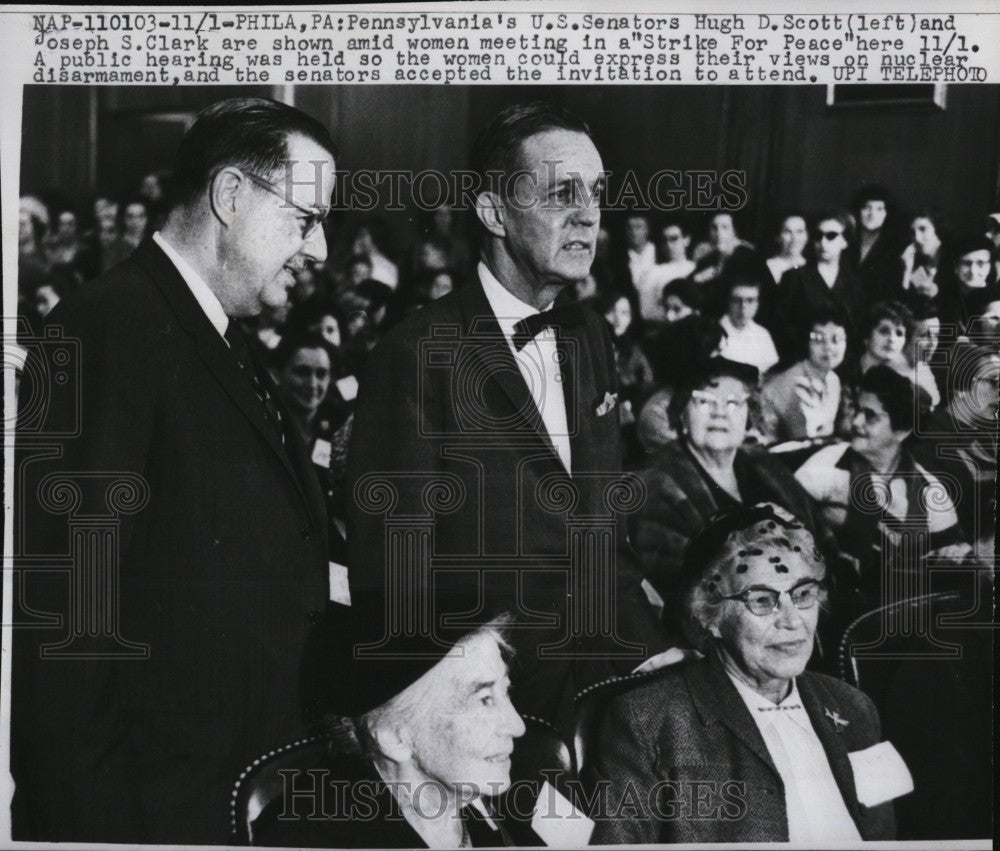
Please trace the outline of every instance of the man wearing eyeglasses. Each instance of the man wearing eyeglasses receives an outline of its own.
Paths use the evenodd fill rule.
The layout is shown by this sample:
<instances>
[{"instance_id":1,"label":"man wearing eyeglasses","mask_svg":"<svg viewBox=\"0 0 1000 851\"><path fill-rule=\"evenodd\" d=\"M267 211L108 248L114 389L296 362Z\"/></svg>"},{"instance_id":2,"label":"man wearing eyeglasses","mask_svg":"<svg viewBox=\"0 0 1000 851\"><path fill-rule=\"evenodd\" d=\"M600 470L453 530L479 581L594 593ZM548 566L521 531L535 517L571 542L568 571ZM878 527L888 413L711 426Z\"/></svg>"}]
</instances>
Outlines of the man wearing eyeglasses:
<instances>
[{"instance_id":1,"label":"man wearing eyeglasses","mask_svg":"<svg viewBox=\"0 0 1000 851\"><path fill-rule=\"evenodd\" d=\"M768 502L714 516L685 549L682 576L686 634L706 658L670 668L617 698L603 719L593 779L605 784L609 814L628 801L617 818L596 818L592 844L703 843L791 842L792 847L826 847L896 837L891 800L914 789L907 767L891 744L882 741L876 707L866 695L840 681L807 671L825 592L826 569L809 532L789 514Z\"/></svg>"},{"instance_id":2,"label":"man wearing eyeglasses","mask_svg":"<svg viewBox=\"0 0 1000 851\"><path fill-rule=\"evenodd\" d=\"M199 115L180 143L175 166L176 198L163 227L125 261L62 302L46 326L79 341L80 408L67 437L21 463L22 553L48 557L24 563L22 621L52 613L55 627L16 631L12 731L15 839L95 843L220 844L229 839L228 804L234 778L261 753L303 735L298 669L311 613L328 599L327 519L321 490L299 436L270 379L245 342L236 321L284 304L298 270L328 253L320 222L331 205L335 148L327 130L311 117L278 102L242 97L213 104ZM72 530L100 523L113 526L109 540L99 552L74 549ZM36 389L49 395L48 434L68 419L73 401L54 386ZM53 512L45 482L63 482L78 497L69 514Z\"/></svg>"}]
</instances>

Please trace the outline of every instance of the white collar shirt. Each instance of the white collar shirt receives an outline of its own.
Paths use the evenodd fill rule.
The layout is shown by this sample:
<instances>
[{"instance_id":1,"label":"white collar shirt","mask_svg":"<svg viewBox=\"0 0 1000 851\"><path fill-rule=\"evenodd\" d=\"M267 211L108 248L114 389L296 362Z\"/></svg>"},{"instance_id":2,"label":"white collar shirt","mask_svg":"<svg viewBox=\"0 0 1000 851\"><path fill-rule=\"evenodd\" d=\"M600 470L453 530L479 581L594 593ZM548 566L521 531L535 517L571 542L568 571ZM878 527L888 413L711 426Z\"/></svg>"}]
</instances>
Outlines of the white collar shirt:
<instances>
[{"instance_id":1,"label":"white collar shirt","mask_svg":"<svg viewBox=\"0 0 1000 851\"><path fill-rule=\"evenodd\" d=\"M769 753L783 781L790 842L793 847L809 844L827 848L829 843L856 842L862 840L857 827L845 804L822 744L802 703L795 680L788 696L777 705L726 671L759 729Z\"/></svg>"},{"instance_id":2,"label":"white collar shirt","mask_svg":"<svg viewBox=\"0 0 1000 851\"><path fill-rule=\"evenodd\" d=\"M479 262L478 273L487 299L535 403L550 438L567 472L571 472L571 452L568 421L555 333L552 328L545 328L518 352L513 342L514 326L521 320L539 311L515 297L500 283L484 263Z\"/></svg>"},{"instance_id":3,"label":"white collar shirt","mask_svg":"<svg viewBox=\"0 0 1000 851\"><path fill-rule=\"evenodd\" d=\"M161 233L157 231L152 236L153 241L157 243L177 270L211 323L220 336L224 336L228 328L229 321L220 302L201 276L164 238Z\"/></svg>"},{"instance_id":4,"label":"white collar shirt","mask_svg":"<svg viewBox=\"0 0 1000 851\"><path fill-rule=\"evenodd\" d=\"M762 375L777 363L779 359L771 335L764 327L753 321L748 322L744 328L738 330L727 314L720 319L720 325L727 334L722 353L727 359L755 366Z\"/></svg>"}]
</instances>

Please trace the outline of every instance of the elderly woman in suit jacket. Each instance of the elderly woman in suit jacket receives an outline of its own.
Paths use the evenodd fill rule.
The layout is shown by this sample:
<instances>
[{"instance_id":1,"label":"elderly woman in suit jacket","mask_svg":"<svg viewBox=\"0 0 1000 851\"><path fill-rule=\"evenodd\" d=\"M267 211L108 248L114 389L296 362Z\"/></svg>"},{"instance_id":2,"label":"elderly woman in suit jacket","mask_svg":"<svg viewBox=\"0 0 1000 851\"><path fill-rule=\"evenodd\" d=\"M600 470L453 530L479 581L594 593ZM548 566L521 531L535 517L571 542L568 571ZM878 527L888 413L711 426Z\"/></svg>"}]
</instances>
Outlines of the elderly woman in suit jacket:
<instances>
[{"instance_id":1,"label":"elderly woman in suit jacket","mask_svg":"<svg viewBox=\"0 0 1000 851\"><path fill-rule=\"evenodd\" d=\"M825 601L825 567L811 535L793 517L767 503L722 514L691 542L685 555L685 630L706 658L671 667L639 687L615 699L602 725L594 769L604 811L595 813L594 844L791 842L829 847L835 843L893 839L896 831L891 799L913 789L909 773L891 744L881 742L876 708L867 696L838 680L804 671L813 649L820 604Z\"/></svg>"}]
</instances>

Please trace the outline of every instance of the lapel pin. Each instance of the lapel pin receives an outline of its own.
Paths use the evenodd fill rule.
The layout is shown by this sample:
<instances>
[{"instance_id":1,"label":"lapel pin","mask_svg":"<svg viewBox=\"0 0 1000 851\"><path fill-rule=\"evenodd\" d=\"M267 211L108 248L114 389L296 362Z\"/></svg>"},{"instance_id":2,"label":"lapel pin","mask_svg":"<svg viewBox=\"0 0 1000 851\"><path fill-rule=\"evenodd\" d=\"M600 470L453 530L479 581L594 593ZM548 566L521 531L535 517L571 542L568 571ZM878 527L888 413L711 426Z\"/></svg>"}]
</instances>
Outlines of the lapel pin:
<instances>
[{"instance_id":1,"label":"lapel pin","mask_svg":"<svg viewBox=\"0 0 1000 851\"><path fill-rule=\"evenodd\" d=\"M838 713L827 708L824 708L825 715L832 720L836 731L839 735L843 728L849 725L848 721L840 716Z\"/></svg>"}]
</instances>

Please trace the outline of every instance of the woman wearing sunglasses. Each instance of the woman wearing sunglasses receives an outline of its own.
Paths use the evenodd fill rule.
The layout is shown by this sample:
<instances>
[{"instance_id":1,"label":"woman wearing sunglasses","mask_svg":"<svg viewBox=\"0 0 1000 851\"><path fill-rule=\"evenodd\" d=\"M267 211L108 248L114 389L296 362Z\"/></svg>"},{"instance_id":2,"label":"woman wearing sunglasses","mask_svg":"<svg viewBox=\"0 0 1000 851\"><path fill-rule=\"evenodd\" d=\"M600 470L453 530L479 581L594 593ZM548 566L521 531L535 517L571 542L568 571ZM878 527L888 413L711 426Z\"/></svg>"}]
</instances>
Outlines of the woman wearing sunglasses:
<instances>
[{"instance_id":1,"label":"woman wearing sunglasses","mask_svg":"<svg viewBox=\"0 0 1000 851\"><path fill-rule=\"evenodd\" d=\"M820 609L826 599L824 563L809 532L789 514L765 502L715 516L687 546L683 566L685 631L705 658L674 666L613 701L602 725L595 766L596 781L606 789L609 813L625 798L634 804L615 818L598 819L591 841L596 844L791 842L793 847L894 839L895 823L891 799L912 790L910 774L893 746L881 740L877 711L868 696L840 681L804 670L811 657Z\"/></svg>"},{"instance_id":2,"label":"woman wearing sunglasses","mask_svg":"<svg viewBox=\"0 0 1000 851\"><path fill-rule=\"evenodd\" d=\"M808 334L811 313L818 309L838 308L846 314L848 335L854 337L871 295L863 291L859 279L848 261L847 250L853 237L853 219L847 212L831 212L820 215L815 221L811 236L810 261L804 266L786 271L775 293L772 305L764 305L761 322L771 330L783 359L793 359L801 340Z\"/></svg>"}]
</instances>

